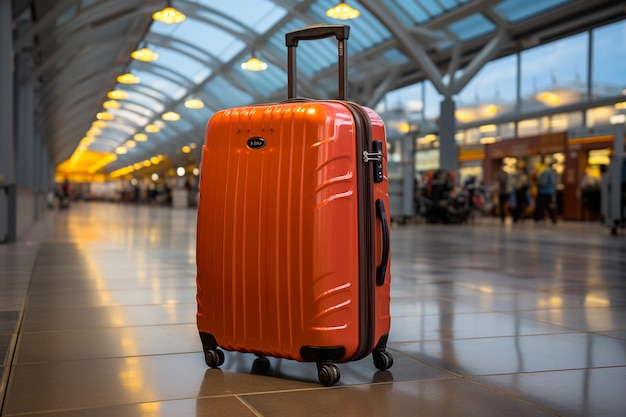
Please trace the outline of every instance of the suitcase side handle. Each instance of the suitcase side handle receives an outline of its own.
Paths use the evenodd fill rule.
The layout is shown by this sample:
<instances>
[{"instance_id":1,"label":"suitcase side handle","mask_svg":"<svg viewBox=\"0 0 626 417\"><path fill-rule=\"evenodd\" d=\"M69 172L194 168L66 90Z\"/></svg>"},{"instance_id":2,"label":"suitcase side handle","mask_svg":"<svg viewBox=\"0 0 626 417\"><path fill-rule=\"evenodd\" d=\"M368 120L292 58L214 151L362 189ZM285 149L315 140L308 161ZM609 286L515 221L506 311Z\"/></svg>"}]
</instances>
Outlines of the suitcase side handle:
<instances>
[{"instance_id":1,"label":"suitcase side handle","mask_svg":"<svg viewBox=\"0 0 626 417\"><path fill-rule=\"evenodd\" d=\"M338 59L339 63L338 70L338 98L341 100L346 100L347 94L347 41L349 37L350 25L315 25L289 32L285 35L286 43L288 50L288 99L296 98L297 92L296 49L300 40L314 40L326 38L334 36L338 42Z\"/></svg>"},{"instance_id":2,"label":"suitcase side handle","mask_svg":"<svg viewBox=\"0 0 626 417\"><path fill-rule=\"evenodd\" d=\"M386 274L389 258L389 250L390 244L389 229L383 200L379 199L376 202L376 216L381 220L382 232L382 256L381 263L376 270L376 282L377 286L381 286L385 283Z\"/></svg>"}]
</instances>

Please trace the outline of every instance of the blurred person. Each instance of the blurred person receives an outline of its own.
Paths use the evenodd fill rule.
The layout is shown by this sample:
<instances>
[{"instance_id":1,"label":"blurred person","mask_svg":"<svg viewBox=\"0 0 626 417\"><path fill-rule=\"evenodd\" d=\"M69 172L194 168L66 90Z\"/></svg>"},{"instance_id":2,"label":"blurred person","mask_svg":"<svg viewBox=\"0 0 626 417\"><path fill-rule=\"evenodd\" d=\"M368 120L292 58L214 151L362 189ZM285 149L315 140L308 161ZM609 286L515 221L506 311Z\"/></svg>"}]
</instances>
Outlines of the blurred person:
<instances>
[{"instance_id":1,"label":"blurred person","mask_svg":"<svg viewBox=\"0 0 626 417\"><path fill-rule=\"evenodd\" d=\"M539 222L540 220L544 220L546 210L553 224L556 224L556 174L552 165L547 165L538 177L537 186L537 200L534 215L535 222Z\"/></svg>"},{"instance_id":2,"label":"blurred person","mask_svg":"<svg viewBox=\"0 0 626 417\"><path fill-rule=\"evenodd\" d=\"M529 176L524 162L522 160L518 167L518 171L515 176L514 181L514 188L512 196L514 197L514 202L513 219L514 223L520 220L525 212L529 203Z\"/></svg>"},{"instance_id":3,"label":"blurred person","mask_svg":"<svg viewBox=\"0 0 626 417\"><path fill-rule=\"evenodd\" d=\"M504 166L502 166L498 174L498 188L499 210L501 221L503 223L505 222L507 206L511 195L512 188L512 183L510 174L504 169Z\"/></svg>"},{"instance_id":4,"label":"blurred person","mask_svg":"<svg viewBox=\"0 0 626 417\"><path fill-rule=\"evenodd\" d=\"M580 181L580 186L582 209L582 220L586 220L590 221L592 218L592 212L599 210L599 204L595 204L596 194L599 198L600 183L592 174L590 168L586 168L584 173Z\"/></svg>"}]
</instances>

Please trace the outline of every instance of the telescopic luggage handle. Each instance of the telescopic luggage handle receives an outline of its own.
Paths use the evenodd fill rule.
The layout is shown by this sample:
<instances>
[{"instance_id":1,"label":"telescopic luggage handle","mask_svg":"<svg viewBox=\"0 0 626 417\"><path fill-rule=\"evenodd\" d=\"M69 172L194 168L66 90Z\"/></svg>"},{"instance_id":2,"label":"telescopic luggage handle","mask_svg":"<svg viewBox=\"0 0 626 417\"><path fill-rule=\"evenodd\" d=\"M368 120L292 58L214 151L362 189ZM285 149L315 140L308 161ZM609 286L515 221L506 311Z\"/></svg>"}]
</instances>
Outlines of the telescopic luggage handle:
<instances>
[{"instance_id":1,"label":"telescopic luggage handle","mask_svg":"<svg viewBox=\"0 0 626 417\"><path fill-rule=\"evenodd\" d=\"M296 98L297 81L296 58L296 49L300 40L314 40L326 38L334 36L338 42L338 62L339 60L338 96L340 100L346 100L347 94L347 40L349 36L350 25L315 25L293 31L286 34L286 45L288 49L288 99Z\"/></svg>"}]
</instances>

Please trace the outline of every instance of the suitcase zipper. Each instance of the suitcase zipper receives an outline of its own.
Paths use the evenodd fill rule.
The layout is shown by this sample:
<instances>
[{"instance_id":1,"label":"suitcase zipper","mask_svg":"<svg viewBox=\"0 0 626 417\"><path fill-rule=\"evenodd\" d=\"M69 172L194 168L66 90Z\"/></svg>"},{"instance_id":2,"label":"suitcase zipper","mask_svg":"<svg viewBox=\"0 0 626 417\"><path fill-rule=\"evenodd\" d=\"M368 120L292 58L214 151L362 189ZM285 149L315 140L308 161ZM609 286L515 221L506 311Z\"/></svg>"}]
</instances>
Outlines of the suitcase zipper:
<instances>
[{"instance_id":1,"label":"suitcase zipper","mask_svg":"<svg viewBox=\"0 0 626 417\"><path fill-rule=\"evenodd\" d=\"M351 359L355 360L360 359L368 355L374 347L376 342L374 338L375 334L374 328L375 322L375 288L374 269L372 261L375 257L374 232L375 223L374 216L373 178L374 174L370 162L379 162L382 166L382 148L379 157L377 150L370 152L371 136L371 123L368 115L357 103L339 101L351 111L355 120L357 155L362 155L357 166L357 193L364 197L359 199L358 219L359 241L359 342L357 350Z\"/></svg>"}]
</instances>

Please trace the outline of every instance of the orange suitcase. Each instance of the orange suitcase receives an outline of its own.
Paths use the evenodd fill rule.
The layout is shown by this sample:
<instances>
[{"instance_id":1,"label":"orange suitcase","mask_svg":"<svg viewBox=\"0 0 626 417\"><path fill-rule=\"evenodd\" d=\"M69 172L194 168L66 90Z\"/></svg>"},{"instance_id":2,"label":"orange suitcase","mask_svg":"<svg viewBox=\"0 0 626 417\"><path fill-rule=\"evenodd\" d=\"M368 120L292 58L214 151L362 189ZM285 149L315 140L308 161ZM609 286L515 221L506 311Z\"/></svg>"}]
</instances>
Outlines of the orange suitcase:
<instances>
[{"instance_id":1,"label":"orange suitcase","mask_svg":"<svg viewBox=\"0 0 626 417\"><path fill-rule=\"evenodd\" d=\"M217 112L208 123L202 155L197 231L197 324L208 367L218 367L225 361L222 349L317 363L319 382L331 386L340 380L339 369L333 364L363 358L372 352L376 368L387 369L394 363L391 355L385 351L390 325L389 207L385 131L383 122L373 110L345 101L346 53L349 26L325 25L306 28L286 34L288 50L289 98L295 97L295 50L299 41L334 36L338 39L340 101L320 101L296 99L281 103L233 108Z\"/></svg>"}]
</instances>

